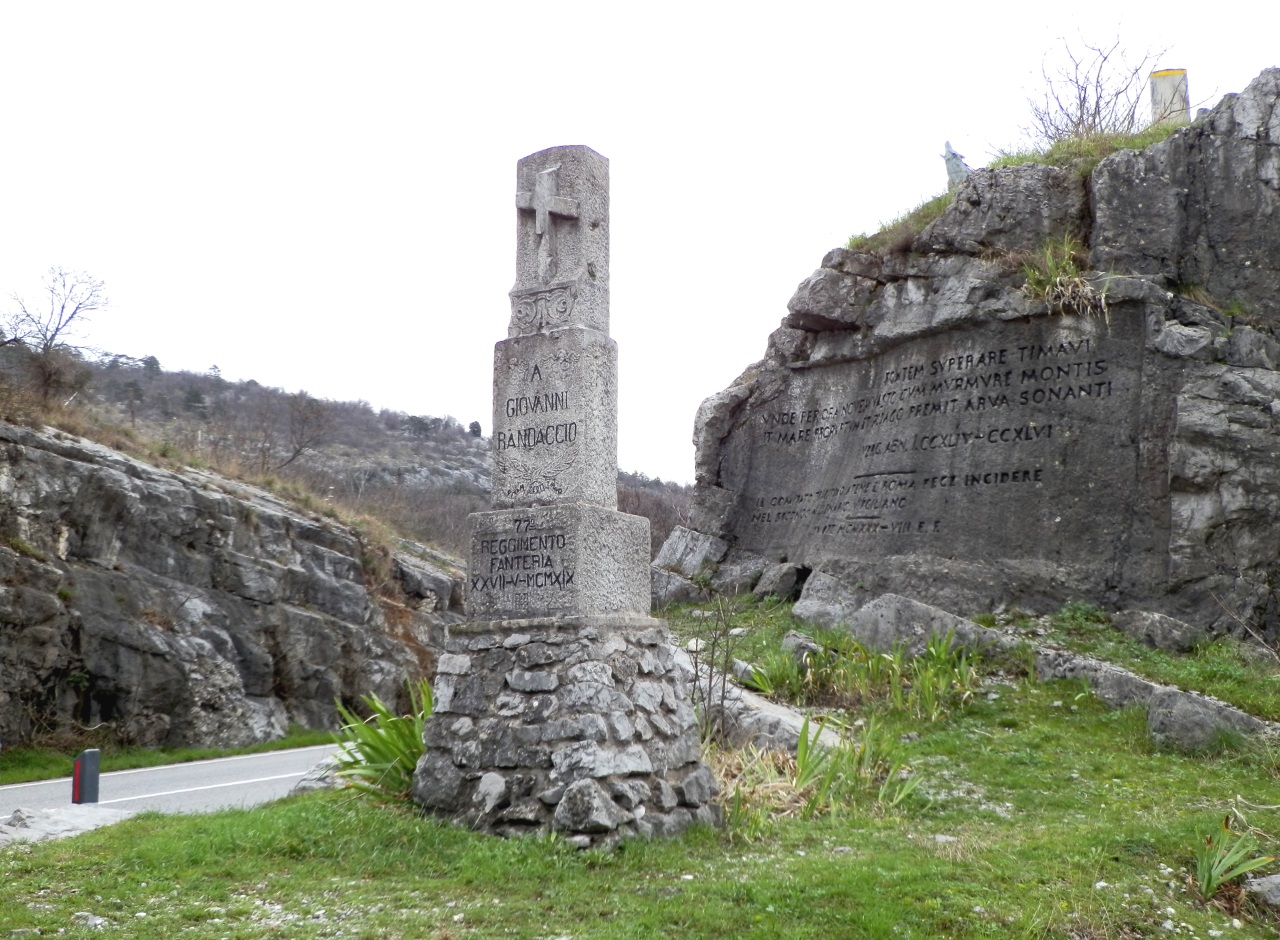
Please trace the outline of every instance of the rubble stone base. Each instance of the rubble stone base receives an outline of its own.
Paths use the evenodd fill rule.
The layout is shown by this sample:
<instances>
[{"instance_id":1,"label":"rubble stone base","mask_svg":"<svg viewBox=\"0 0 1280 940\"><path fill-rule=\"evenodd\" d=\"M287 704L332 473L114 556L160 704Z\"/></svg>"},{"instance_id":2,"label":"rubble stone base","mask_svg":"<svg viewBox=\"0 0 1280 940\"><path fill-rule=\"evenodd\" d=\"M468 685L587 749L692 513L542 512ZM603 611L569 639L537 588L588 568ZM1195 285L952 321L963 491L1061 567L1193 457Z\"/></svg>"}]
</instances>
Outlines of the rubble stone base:
<instances>
[{"instance_id":1,"label":"rubble stone base","mask_svg":"<svg viewBox=\"0 0 1280 940\"><path fill-rule=\"evenodd\" d=\"M612 843L625 836L671 836L694 823L718 824L718 809L709 803L716 790L713 774L701 761L698 728L690 697L691 669L686 655L671 645L663 621L635 615L479 622L455 625L439 659L434 711L424 731L427 750L415 772L414 799L428 810L504 836L554 830L583 847Z\"/></svg>"}]
</instances>

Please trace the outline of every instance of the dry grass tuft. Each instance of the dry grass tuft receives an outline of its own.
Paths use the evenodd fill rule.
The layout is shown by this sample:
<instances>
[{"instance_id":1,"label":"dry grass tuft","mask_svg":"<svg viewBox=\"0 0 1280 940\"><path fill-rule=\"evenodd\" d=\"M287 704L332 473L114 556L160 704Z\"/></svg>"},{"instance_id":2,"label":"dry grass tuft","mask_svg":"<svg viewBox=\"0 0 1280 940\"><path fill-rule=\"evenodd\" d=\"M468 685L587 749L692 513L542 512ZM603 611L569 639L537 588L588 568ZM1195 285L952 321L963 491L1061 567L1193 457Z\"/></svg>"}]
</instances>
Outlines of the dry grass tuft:
<instances>
[{"instance_id":1,"label":"dry grass tuft","mask_svg":"<svg viewBox=\"0 0 1280 940\"><path fill-rule=\"evenodd\" d=\"M712 746L704 756L716 777L720 790L717 800L723 806L728 807L735 803L751 806L758 811L764 810L772 820L799 816L806 802L806 794L796 790L793 784L797 774L797 765L795 757L787 753L748 746L741 749L729 749Z\"/></svg>"}]
</instances>

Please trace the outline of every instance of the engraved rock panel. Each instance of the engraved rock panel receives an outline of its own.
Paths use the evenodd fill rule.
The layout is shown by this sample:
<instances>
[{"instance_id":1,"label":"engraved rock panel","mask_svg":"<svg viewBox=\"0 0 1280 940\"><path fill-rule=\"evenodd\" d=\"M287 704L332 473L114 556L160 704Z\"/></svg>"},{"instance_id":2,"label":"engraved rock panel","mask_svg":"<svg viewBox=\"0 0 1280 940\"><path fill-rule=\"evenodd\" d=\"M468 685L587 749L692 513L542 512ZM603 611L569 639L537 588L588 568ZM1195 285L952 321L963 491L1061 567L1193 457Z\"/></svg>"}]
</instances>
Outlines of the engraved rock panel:
<instances>
[{"instance_id":1,"label":"engraved rock panel","mask_svg":"<svg viewBox=\"0 0 1280 940\"><path fill-rule=\"evenodd\" d=\"M1205 116L1142 152L1121 151L1104 160L1086 181L1069 171L1027 166L976 172L958 189L954 203L903 252L831 251L817 274L802 283L762 360L700 408L695 424L697 490L692 527L732 545L720 569L732 568L747 554L812 570L798 609L834 621L885 592L902 594L962 613L1008 605L1043 611L1074 599L1164 613L1208 632L1238 632L1249 621L1268 642L1280 635L1273 519L1280 510L1280 305L1280 227L1280 69L1268 69ZM1068 233L1085 242L1092 270L1057 282L1057 290L1105 300L1106 316L1084 317L1064 297L1025 291L1023 262L1060 243ZM655 596L676 597L685 586L670 569L652 579Z\"/></svg>"},{"instance_id":2,"label":"engraved rock panel","mask_svg":"<svg viewBox=\"0 0 1280 940\"><path fill-rule=\"evenodd\" d=\"M1135 495L1136 416L1143 351L1141 322L1057 316L1020 323L994 323L956 333L917 339L865 360L798 371L777 396L745 407L738 433L728 445L722 481L738 495L737 548L774 558L834 555L879 557L929 551L948 542L985 555L1083 558L1096 565L1116 565Z\"/></svg>"}]
</instances>

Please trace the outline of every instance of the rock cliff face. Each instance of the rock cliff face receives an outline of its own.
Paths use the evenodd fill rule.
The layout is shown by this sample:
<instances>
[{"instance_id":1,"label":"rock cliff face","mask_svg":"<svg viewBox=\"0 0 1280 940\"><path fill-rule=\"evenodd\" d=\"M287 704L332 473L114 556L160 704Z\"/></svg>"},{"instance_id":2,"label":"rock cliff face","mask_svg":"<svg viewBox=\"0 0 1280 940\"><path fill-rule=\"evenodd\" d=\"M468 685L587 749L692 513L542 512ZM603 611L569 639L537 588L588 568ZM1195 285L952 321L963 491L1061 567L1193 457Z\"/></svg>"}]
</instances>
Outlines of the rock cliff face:
<instances>
[{"instance_id":1,"label":"rock cliff face","mask_svg":"<svg viewBox=\"0 0 1280 940\"><path fill-rule=\"evenodd\" d=\"M698 561L721 587L743 587L780 561L835 578L854 605L891 591L965 614L1011 604L1041 610L1078 597L1107 607L1154 609L1218 630L1249 621L1274 636L1280 619L1275 523L1280 502L1280 70L1269 70L1206 116L1145 151L1115 153L1085 178L1070 170L1032 166L977 171L961 186L951 207L900 255L835 249L797 290L761 361L701 407L695 426L698 533L681 532L669 555L682 563L654 576L663 599L677 595ZM1086 246L1092 270L1038 295L1024 291L1024 262L1070 234Z\"/></svg>"},{"instance_id":2,"label":"rock cliff face","mask_svg":"<svg viewBox=\"0 0 1280 940\"><path fill-rule=\"evenodd\" d=\"M237 745L280 737L291 722L308 727L333 727L335 698L351 701L371 692L391 702L404 696L405 680L432 669L431 641L456 614L460 586L444 571L408 555L378 558L349 530L317 515L303 514L262 491L198 471L165 471L79 438L0 424L0 741L15 742L43 730L108 723L125 740L141 744Z\"/></svg>"}]
</instances>

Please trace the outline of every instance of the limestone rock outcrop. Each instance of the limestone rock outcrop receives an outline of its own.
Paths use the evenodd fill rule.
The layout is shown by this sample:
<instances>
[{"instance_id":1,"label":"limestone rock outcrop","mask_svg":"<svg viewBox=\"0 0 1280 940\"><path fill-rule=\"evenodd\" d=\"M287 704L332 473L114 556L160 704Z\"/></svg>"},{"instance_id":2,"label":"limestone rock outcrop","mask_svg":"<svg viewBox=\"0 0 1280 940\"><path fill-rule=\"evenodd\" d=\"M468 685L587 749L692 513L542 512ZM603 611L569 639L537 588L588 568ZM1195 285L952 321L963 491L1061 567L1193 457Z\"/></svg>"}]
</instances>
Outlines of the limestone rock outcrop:
<instances>
[{"instance_id":1,"label":"limestone rock outcrop","mask_svg":"<svg viewBox=\"0 0 1280 940\"><path fill-rule=\"evenodd\" d=\"M800 569L805 600L826 611L835 595L850 611L885 593L899 593L961 614L1013 605L1039 612L1079 598L1113 610L1153 611L1214 631L1234 631L1245 621L1273 641L1280 627L1275 519L1280 515L1280 146L1280 69L1271 69L1197 121L1142 152L1122 151L1104 160L1087 178L1071 170L1029 166L976 171L957 188L953 204L902 253L834 249L798 288L762 359L702 406L696 420L696 506L692 529L729 547L701 573L711 579L749 559L756 572L783 561ZM1079 242L1091 268L1040 291L1026 290L1025 263L1070 238ZM668 564L653 581L674 597L688 575Z\"/></svg>"},{"instance_id":2,"label":"limestone rock outcrop","mask_svg":"<svg viewBox=\"0 0 1280 940\"><path fill-rule=\"evenodd\" d=\"M292 722L309 728L335 726L335 698L353 703L368 692L392 702L405 698L405 680L433 669L432 647L449 621L459 619L460 583L440 566L408 554L381 559L350 530L317 514L301 512L263 491L196 470L166 471L78 437L0 424L0 741L19 742L40 731L107 724L125 741L147 745L239 745L282 736ZM380 597L369 585L377 579L384 582Z\"/></svg>"}]
</instances>

